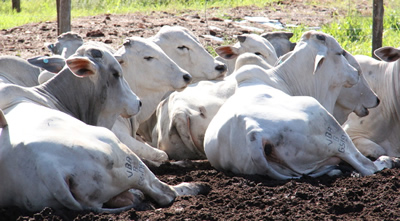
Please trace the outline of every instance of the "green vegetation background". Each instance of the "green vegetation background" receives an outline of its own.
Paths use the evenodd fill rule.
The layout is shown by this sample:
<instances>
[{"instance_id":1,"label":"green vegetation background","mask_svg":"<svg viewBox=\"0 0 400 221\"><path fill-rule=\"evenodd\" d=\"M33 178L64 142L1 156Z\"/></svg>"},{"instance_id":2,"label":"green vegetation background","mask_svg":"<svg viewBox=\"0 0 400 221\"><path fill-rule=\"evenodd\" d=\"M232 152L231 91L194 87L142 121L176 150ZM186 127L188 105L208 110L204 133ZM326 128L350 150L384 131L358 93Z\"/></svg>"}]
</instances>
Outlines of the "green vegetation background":
<instances>
[{"instance_id":1,"label":"green vegetation background","mask_svg":"<svg viewBox=\"0 0 400 221\"><path fill-rule=\"evenodd\" d=\"M114 14L120 14L138 12L150 12L155 10L162 11L173 11L177 13L186 9L197 10L201 11L209 7L219 7L221 11L229 7L233 7L251 5L255 5L261 8L271 5L275 0L72 0L72 18L109 13ZM335 22L329 24L321 27L321 31L330 34L335 37L344 48L353 54L362 54L371 55L372 27L372 11L367 15L361 15L355 6L359 4L365 4L365 1L359 0L324 0L324 6L347 10L347 16L336 15ZM11 0L2 0L0 3L0 29L6 29L32 22L49 21L56 20L56 0L21 0L21 12L17 13L11 9ZM400 0L384 0L385 9L383 41L383 46L391 46L396 47L400 46ZM291 41L297 41L303 32L309 29L306 24L298 27L287 29L295 33ZM306 0L304 4L321 4L321 1L311 0ZM367 2L372 4L372 0Z\"/></svg>"}]
</instances>

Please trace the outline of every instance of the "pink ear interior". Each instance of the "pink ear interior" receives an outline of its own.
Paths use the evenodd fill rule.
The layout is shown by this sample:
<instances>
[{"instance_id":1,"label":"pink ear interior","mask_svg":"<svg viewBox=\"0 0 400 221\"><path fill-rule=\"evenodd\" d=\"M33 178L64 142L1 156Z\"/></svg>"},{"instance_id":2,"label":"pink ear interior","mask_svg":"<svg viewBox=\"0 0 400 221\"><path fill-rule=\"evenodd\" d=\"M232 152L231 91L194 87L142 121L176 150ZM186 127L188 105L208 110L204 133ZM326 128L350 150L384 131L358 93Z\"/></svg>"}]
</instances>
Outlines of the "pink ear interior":
<instances>
[{"instance_id":1,"label":"pink ear interior","mask_svg":"<svg viewBox=\"0 0 400 221\"><path fill-rule=\"evenodd\" d=\"M70 58L66 60L67 65L72 72L72 73L78 77L87 77L91 75L94 75L96 70L95 66L89 59L85 58L81 58L77 57L78 58Z\"/></svg>"},{"instance_id":2,"label":"pink ear interior","mask_svg":"<svg viewBox=\"0 0 400 221\"><path fill-rule=\"evenodd\" d=\"M217 47L215 50L218 55L225 59L233 59L237 57L238 55L233 51L231 46L219 46L221 47Z\"/></svg>"},{"instance_id":3,"label":"pink ear interior","mask_svg":"<svg viewBox=\"0 0 400 221\"><path fill-rule=\"evenodd\" d=\"M379 58L384 61L391 62L398 60L400 57L400 53L398 49L391 47L381 47L383 48L376 49L374 52L375 55Z\"/></svg>"}]
</instances>

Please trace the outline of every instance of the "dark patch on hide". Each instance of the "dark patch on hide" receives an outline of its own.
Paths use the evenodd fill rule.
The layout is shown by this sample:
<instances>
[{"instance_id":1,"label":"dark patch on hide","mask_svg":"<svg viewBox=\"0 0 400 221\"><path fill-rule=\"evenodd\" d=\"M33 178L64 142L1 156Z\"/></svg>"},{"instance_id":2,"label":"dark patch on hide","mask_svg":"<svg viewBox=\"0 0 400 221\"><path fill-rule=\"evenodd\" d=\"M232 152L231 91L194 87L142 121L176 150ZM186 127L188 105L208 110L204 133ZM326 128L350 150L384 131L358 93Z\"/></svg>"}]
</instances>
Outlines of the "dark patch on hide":
<instances>
[{"instance_id":1,"label":"dark patch on hide","mask_svg":"<svg viewBox=\"0 0 400 221\"><path fill-rule=\"evenodd\" d=\"M103 104L104 104L107 98L107 93L109 85L109 82L107 81L106 85L103 86L101 90L100 97L99 96L100 100L100 103Z\"/></svg>"},{"instance_id":2,"label":"dark patch on hide","mask_svg":"<svg viewBox=\"0 0 400 221\"><path fill-rule=\"evenodd\" d=\"M274 146L270 143L266 143L264 146L264 152L266 156L270 156L273 151Z\"/></svg>"},{"instance_id":3,"label":"dark patch on hide","mask_svg":"<svg viewBox=\"0 0 400 221\"><path fill-rule=\"evenodd\" d=\"M114 162L112 159L111 161L107 161L106 168L106 169L111 170L113 168ZM106 160L108 160L107 158Z\"/></svg>"},{"instance_id":4,"label":"dark patch on hide","mask_svg":"<svg viewBox=\"0 0 400 221\"><path fill-rule=\"evenodd\" d=\"M97 190L93 191L93 193L88 196L88 199L92 201L94 201L98 199L101 194L101 191L99 189L95 189Z\"/></svg>"},{"instance_id":5,"label":"dark patch on hide","mask_svg":"<svg viewBox=\"0 0 400 221\"><path fill-rule=\"evenodd\" d=\"M99 184L100 182L101 184L102 179L102 175L97 171L96 171L92 178L93 178L94 181Z\"/></svg>"}]
</instances>

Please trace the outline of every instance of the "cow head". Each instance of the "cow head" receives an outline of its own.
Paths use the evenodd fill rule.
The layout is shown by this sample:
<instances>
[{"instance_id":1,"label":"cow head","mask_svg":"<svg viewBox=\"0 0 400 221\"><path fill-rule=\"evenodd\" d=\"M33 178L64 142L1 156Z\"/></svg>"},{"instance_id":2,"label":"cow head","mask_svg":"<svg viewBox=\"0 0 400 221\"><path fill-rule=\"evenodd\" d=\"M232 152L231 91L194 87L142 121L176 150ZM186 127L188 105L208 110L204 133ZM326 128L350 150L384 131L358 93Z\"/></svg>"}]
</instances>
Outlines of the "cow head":
<instances>
[{"instance_id":1,"label":"cow head","mask_svg":"<svg viewBox=\"0 0 400 221\"><path fill-rule=\"evenodd\" d=\"M74 54L77 49L83 44L83 40L82 37L75 33L71 32L67 32L60 35L55 43L48 44L46 45L47 47L53 54L60 55L65 58L67 58L73 54Z\"/></svg>"},{"instance_id":2,"label":"cow head","mask_svg":"<svg viewBox=\"0 0 400 221\"><path fill-rule=\"evenodd\" d=\"M267 39L273 46L276 52L278 57L279 57L293 50L296 44L291 42L290 39L293 35L293 33L291 32L277 31L273 32L268 32L260 35L263 37Z\"/></svg>"},{"instance_id":3,"label":"cow head","mask_svg":"<svg viewBox=\"0 0 400 221\"><path fill-rule=\"evenodd\" d=\"M214 59L210 53L204 48L196 37L186 28L178 26L163 26L157 34L150 39L161 47L164 52L182 68L190 73L193 77L193 83L203 80L211 80L224 77L227 69L225 64Z\"/></svg>"},{"instance_id":4,"label":"cow head","mask_svg":"<svg viewBox=\"0 0 400 221\"><path fill-rule=\"evenodd\" d=\"M368 108L373 108L377 106L380 102L379 98L369 85L362 73L361 67L354 57L350 54L346 52L345 56L348 61L353 67L357 69L360 77L359 81L353 86L348 88L344 87L342 88L335 104L333 115L340 124L343 124L347 119L348 116L352 111L360 117L368 116L369 112Z\"/></svg>"},{"instance_id":5,"label":"cow head","mask_svg":"<svg viewBox=\"0 0 400 221\"><path fill-rule=\"evenodd\" d=\"M309 51L314 55L315 60L314 65L314 74L320 71L324 73L333 73L329 78L333 84L333 86L342 87L340 86L350 87L354 85L358 82L359 78L359 70L352 66L348 59L353 56L345 51L333 37L321 32L313 31L309 31L304 33L299 44L306 43L313 52ZM325 76L324 81L328 80Z\"/></svg>"},{"instance_id":6,"label":"cow head","mask_svg":"<svg viewBox=\"0 0 400 221\"><path fill-rule=\"evenodd\" d=\"M191 82L192 78L190 74L189 74L181 68L164 53L162 49L150 40L138 37L131 37L126 40L123 46L114 54L120 62L126 76L127 80L135 92L140 96L145 95L142 93L157 92L161 92L166 93L167 91L182 90ZM140 83L144 81L146 83Z\"/></svg>"},{"instance_id":7,"label":"cow head","mask_svg":"<svg viewBox=\"0 0 400 221\"><path fill-rule=\"evenodd\" d=\"M267 64L274 65L278 59L274 48L270 42L266 39L258 35L254 34L245 34L237 36L238 41L235 45L231 46L220 46L215 49L216 53L222 58L227 60L228 65L229 73L232 73L235 68L235 64L236 60L239 55L247 52L249 53L253 53L258 56L265 60Z\"/></svg>"}]
</instances>

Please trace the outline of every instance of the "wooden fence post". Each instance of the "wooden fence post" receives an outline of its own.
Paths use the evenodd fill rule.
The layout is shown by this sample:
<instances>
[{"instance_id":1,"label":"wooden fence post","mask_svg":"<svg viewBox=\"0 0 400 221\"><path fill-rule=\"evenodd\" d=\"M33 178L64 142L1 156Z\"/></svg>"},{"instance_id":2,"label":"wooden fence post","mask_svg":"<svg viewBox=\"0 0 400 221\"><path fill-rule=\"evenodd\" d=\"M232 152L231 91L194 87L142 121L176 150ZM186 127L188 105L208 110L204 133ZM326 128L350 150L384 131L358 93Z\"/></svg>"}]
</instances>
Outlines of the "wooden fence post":
<instances>
[{"instance_id":1,"label":"wooden fence post","mask_svg":"<svg viewBox=\"0 0 400 221\"><path fill-rule=\"evenodd\" d=\"M382 47L382 43L383 25L383 17L384 13L383 0L373 0L373 19L372 48L372 57L378 59L374 54L374 51L379 48Z\"/></svg>"},{"instance_id":2,"label":"wooden fence post","mask_svg":"<svg viewBox=\"0 0 400 221\"><path fill-rule=\"evenodd\" d=\"M59 35L66 32L71 31L71 0L58 0L56 1L57 9L57 17L58 31L58 35Z\"/></svg>"},{"instance_id":3,"label":"wooden fence post","mask_svg":"<svg viewBox=\"0 0 400 221\"><path fill-rule=\"evenodd\" d=\"M21 0L12 0L12 9L14 10L15 9L18 13L21 12L20 1Z\"/></svg>"}]
</instances>

